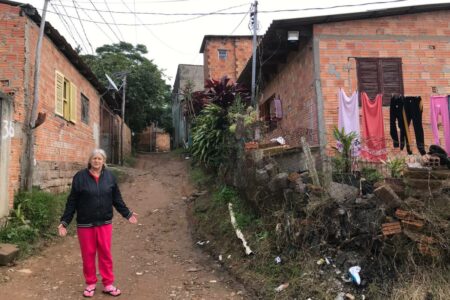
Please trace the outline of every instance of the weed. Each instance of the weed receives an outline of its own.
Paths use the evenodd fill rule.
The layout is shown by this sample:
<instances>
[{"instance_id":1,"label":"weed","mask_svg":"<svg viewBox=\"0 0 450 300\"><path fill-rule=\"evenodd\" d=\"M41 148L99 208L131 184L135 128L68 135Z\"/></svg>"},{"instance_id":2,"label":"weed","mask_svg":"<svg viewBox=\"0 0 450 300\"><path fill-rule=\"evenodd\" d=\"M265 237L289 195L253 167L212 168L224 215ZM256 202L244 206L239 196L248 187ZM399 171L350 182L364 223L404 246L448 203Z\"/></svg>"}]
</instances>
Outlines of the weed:
<instances>
[{"instance_id":1,"label":"weed","mask_svg":"<svg viewBox=\"0 0 450 300\"><path fill-rule=\"evenodd\" d=\"M127 177L127 176L126 172L118 168L109 166L108 168L113 174L116 178L117 182L119 182L120 183L125 181Z\"/></svg>"},{"instance_id":2,"label":"weed","mask_svg":"<svg viewBox=\"0 0 450 300\"><path fill-rule=\"evenodd\" d=\"M132 156L126 156L124 159L124 166L130 167L134 167L135 166L137 161L135 156L131 155Z\"/></svg>"},{"instance_id":3,"label":"weed","mask_svg":"<svg viewBox=\"0 0 450 300\"><path fill-rule=\"evenodd\" d=\"M201 168L197 167L192 167L190 171L190 178L194 185L198 187L202 188L208 185L208 184L211 180L211 176L207 175Z\"/></svg>"}]
</instances>

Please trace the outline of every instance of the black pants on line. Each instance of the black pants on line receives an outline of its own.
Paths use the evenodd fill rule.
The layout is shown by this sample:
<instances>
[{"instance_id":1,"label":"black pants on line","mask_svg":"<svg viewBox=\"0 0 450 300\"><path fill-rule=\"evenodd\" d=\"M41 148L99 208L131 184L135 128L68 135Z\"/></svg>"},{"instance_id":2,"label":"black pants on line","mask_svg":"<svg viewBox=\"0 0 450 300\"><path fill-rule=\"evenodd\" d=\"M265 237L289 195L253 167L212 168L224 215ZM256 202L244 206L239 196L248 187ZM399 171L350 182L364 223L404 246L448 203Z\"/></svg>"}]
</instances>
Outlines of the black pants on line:
<instances>
[{"instance_id":1,"label":"black pants on line","mask_svg":"<svg viewBox=\"0 0 450 300\"><path fill-rule=\"evenodd\" d=\"M410 146L410 140L409 135L406 128L407 124L407 118L404 109L403 101L403 97L397 96L392 96L390 104L390 134L393 140L393 146L396 148L400 147L400 150L403 150L406 144L406 147L408 154L412 154ZM397 129L397 125L400 130L400 142L399 139Z\"/></svg>"},{"instance_id":2,"label":"black pants on line","mask_svg":"<svg viewBox=\"0 0 450 300\"><path fill-rule=\"evenodd\" d=\"M414 129L417 147L421 155L426 154L424 140L424 132L422 122L422 116L423 108L422 101L421 97L410 97L406 96L408 97L404 97L403 103L407 119L408 128L412 120Z\"/></svg>"}]
</instances>

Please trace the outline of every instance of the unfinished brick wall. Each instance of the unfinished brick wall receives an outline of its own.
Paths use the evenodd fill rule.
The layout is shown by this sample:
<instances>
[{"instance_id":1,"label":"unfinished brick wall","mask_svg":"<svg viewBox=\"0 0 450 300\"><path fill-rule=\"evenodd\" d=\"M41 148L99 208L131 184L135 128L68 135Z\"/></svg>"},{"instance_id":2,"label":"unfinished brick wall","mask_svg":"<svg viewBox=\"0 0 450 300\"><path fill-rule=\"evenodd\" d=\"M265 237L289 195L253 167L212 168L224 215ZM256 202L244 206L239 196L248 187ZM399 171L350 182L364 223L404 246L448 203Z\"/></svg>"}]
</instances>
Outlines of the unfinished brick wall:
<instances>
[{"instance_id":1,"label":"unfinished brick wall","mask_svg":"<svg viewBox=\"0 0 450 300\"><path fill-rule=\"evenodd\" d=\"M450 95L450 10L434 12L360 20L314 25L314 35L318 42L320 54L320 74L324 106L324 115L328 146L334 145L335 141L331 134L333 128L338 123L338 89L342 87L349 96L357 88L356 63L354 57L397 57L402 58L403 79L405 95L421 96L424 104L423 121L426 148L433 143L430 122L430 96L434 94ZM389 107L383 107L385 136L388 141L389 150L392 151L392 142L389 132ZM413 138L412 150L415 154L419 153ZM411 123L410 132L414 139L414 131ZM434 86L437 92L431 91Z\"/></svg>"},{"instance_id":2,"label":"unfinished brick wall","mask_svg":"<svg viewBox=\"0 0 450 300\"><path fill-rule=\"evenodd\" d=\"M262 91L261 99L259 105L263 104L274 96L278 96L281 100L282 104L283 117L279 122L276 129L264 135L263 140L267 141L274 137L283 136L288 144L292 146L298 146L300 143L300 137L304 136L311 145L318 145L318 139L317 107L316 94L314 84L314 67L312 47L312 39L305 44L300 46L300 50L289 55L286 63Z\"/></svg>"},{"instance_id":3,"label":"unfinished brick wall","mask_svg":"<svg viewBox=\"0 0 450 300\"><path fill-rule=\"evenodd\" d=\"M230 78L232 82L235 82L246 65L248 60L252 54L252 37L248 36L226 36L222 37L210 37L206 39L204 50L204 80L213 78L217 80L226 75ZM218 50L220 49L227 50L227 59L223 60L219 59Z\"/></svg>"}]
</instances>

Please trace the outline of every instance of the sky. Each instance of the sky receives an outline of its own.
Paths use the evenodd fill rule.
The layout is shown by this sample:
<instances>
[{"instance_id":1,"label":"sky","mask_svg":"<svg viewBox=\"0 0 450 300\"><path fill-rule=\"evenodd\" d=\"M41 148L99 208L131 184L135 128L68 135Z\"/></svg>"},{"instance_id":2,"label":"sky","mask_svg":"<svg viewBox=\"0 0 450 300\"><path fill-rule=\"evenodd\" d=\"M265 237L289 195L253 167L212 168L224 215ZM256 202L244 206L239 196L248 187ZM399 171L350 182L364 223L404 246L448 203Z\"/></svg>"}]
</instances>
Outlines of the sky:
<instances>
[{"instance_id":1,"label":"sky","mask_svg":"<svg viewBox=\"0 0 450 300\"><path fill-rule=\"evenodd\" d=\"M122 41L146 45L149 52L146 57L154 62L165 74L167 83L172 85L176 75L178 64L203 64L203 56L199 51L204 35L251 35L253 31L249 30L251 4L255 1L243 0L228 0L224 1L212 0L50 0L46 19L59 31L74 48L80 44L83 54L92 54L97 47ZM258 0L258 35L264 34L273 20L371 10L383 8L436 3L446 3L450 1L435 0L318 0L312 1L290 0ZM41 15L45 0L24 1L36 7ZM221 14L211 14L213 11ZM288 12L283 10L293 10Z\"/></svg>"}]
</instances>

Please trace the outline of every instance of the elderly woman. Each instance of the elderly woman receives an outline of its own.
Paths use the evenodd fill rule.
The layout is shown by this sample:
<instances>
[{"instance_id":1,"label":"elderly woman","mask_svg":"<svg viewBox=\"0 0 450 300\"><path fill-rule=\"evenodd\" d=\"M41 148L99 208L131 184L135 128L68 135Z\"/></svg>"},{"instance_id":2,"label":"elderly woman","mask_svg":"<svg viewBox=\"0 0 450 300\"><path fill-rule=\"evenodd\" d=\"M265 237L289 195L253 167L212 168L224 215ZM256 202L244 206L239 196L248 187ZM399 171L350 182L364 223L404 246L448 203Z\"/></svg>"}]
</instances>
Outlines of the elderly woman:
<instances>
[{"instance_id":1,"label":"elderly woman","mask_svg":"<svg viewBox=\"0 0 450 300\"><path fill-rule=\"evenodd\" d=\"M119 296L122 292L113 285L114 281L113 264L111 252L112 228L113 206L125 218L131 223L137 223L136 214L129 210L123 200L114 176L110 171L105 168L106 156L105 152L101 149L95 149L89 157L88 168L80 171L73 177L71 192L68 197L64 213L58 227L60 237L67 234L67 228L73 217L76 211L77 233L80 245L83 263L83 271L87 287L83 292L83 296L93 298L97 282L95 258L98 253L98 264L101 277L102 275L103 292L112 296Z\"/></svg>"}]
</instances>

